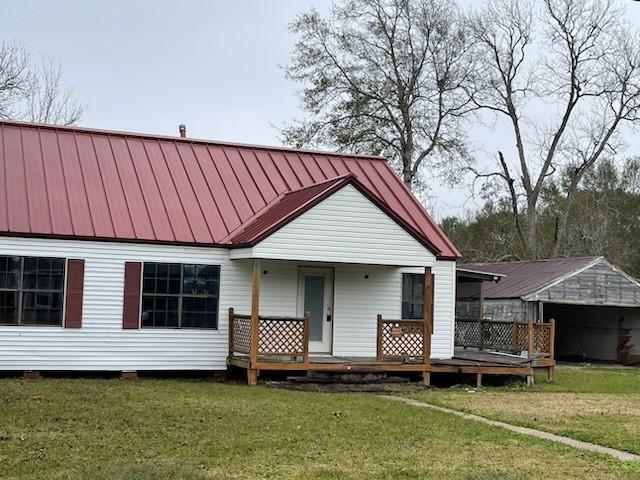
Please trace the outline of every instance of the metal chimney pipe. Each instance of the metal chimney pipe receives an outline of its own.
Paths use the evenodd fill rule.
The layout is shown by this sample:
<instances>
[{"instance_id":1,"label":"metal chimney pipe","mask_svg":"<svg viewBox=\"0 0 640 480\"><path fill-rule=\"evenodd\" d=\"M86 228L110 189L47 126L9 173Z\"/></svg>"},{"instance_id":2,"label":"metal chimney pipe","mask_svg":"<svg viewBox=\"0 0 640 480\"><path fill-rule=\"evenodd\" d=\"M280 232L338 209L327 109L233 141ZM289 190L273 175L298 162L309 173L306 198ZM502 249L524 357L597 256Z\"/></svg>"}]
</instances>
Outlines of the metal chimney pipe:
<instances>
[{"instance_id":1,"label":"metal chimney pipe","mask_svg":"<svg viewBox=\"0 0 640 480\"><path fill-rule=\"evenodd\" d=\"M185 138L186 138L186 125L184 124L180 124L179 127L179 131L180 137Z\"/></svg>"}]
</instances>

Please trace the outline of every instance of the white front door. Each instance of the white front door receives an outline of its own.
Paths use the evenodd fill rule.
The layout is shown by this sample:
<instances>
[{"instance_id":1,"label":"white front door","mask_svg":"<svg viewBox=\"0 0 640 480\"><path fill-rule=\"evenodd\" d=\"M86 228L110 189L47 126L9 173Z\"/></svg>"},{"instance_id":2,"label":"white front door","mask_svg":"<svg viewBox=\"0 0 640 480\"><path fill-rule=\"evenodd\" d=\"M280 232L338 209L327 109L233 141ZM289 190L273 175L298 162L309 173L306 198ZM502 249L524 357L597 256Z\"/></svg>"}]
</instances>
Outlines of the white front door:
<instances>
[{"instance_id":1,"label":"white front door","mask_svg":"<svg viewBox=\"0 0 640 480\"><path fill-rule=\"evenodd\" d=\"M333 319L333 268L321 268L301 267L299 271L298 294L298 315L302 316L306 312L310 312L309 352L314 353L331 353L331 347Z\"/></svg>"}]
</instances>

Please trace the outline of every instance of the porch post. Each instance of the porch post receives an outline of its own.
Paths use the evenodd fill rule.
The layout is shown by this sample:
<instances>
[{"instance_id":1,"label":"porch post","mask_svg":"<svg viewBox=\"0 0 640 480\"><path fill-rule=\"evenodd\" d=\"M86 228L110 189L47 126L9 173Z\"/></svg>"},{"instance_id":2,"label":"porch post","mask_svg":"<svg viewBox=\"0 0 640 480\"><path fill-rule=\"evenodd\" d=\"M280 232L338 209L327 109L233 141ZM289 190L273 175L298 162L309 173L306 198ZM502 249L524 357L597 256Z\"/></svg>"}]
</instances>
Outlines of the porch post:
<instances>
[{"instance_id":1,"label":"porch post","mask_svg":"<svg viewBox=\"0 0 640 480\"><path fill-rule=\"evenodd\" d=\"M250 361L249 368L247 372L248 380L248 384L257 384L257 371L254 366L257 362L258 341L259 333L259 304L260 282L260 269L261 265L259 259L253 259L252 286L251 309L251 325L250 348Z\"/></svg>"},{"instance_id":2,"label":"porch post","mask_svg":"<svg viewBox=\"0 0 640 480\"><path fill-rule=\"evenodd\" d=\"M423 369L423 378L424 384L429 385L430 383L430 366L431 344L432 304L432 289L433 291L431 267L425 267L424 278L423 301L423 360L424 364Z\"/></svg>"}]
</instances>

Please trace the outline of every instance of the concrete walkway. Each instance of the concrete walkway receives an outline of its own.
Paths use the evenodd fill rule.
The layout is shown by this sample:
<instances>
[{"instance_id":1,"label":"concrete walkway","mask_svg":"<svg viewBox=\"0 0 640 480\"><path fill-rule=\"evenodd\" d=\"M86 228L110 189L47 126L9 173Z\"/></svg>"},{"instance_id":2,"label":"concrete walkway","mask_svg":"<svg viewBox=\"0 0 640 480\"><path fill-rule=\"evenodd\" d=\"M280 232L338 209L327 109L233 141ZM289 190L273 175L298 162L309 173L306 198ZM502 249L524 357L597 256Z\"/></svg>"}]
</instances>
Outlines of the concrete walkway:
<instances>
[{"instance_id":1,"label":"concrete walkway","mask_svg":"<svg viewBox=\"0 0 640 480\"><path fill-rule=\"evenodd\" d=\"M640 455L635 454L571 438L530 428L518 426L503 422L488 419L479 415L471 414L448 408L434 405L407 398L392 396L384 396L384 398L405 403L412 406L426 408L433 410L458 416L470 420L501 428L524 435L556 442L576 448L603 454L608 455L620 460L627 461L640 461Z\"/></svg>"}]
</instances>

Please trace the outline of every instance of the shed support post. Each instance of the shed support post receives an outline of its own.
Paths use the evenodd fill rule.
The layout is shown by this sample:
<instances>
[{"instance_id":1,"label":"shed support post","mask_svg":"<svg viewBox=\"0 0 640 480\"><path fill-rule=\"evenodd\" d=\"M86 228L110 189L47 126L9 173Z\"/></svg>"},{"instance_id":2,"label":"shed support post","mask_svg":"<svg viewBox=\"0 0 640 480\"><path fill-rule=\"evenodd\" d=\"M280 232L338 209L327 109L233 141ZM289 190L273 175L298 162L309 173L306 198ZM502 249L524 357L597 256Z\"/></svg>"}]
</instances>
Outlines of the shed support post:
<instances>
[{"instance_id":1,"label":"shed support post","mask_svg":"<svg viewBox=\"0 0 640 480\"><path fill-rule=\"evenodd\" d=\"M423 300L423 361L424 365L423 370L423 383L426 385L430 385L430 368L431 346L432 320L433 322L432 313L433 309L432 300L433 285L432 284L432 272L430 267L425 267L424 275Z\"/></svg>"},{"instance_id":2,"label":"shed support post","mask_svg":"<svg viewBox=\"0 0 640 480\"><path fill-rule=\"evenodd\" d=\"M534 354L534 327L533 320L530 318L527 322L527 338L528 342L527 346L528 352L528 359L533 362Z\"/></svg>"}]
</instances>

